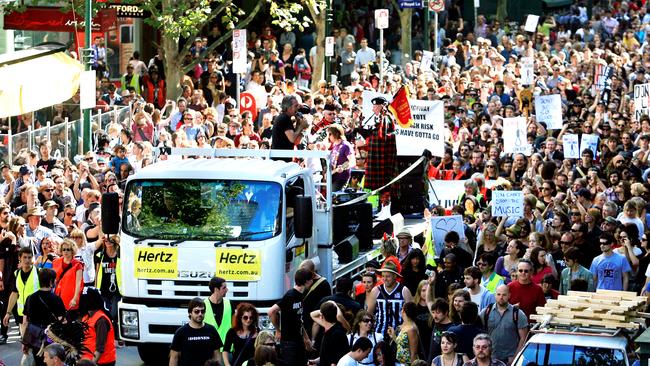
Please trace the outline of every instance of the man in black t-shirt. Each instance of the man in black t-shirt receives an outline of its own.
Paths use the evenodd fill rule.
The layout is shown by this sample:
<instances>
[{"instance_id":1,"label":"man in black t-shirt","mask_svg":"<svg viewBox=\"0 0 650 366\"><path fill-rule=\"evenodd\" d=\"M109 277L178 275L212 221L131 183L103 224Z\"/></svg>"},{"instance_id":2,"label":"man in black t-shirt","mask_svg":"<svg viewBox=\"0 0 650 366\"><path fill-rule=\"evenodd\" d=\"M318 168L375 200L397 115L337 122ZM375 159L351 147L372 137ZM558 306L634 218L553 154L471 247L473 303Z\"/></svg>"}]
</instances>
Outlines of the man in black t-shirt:
<instances>
[{"instance_id":1,"label":"man in black t-shirt","mask_svg":"<svg viewBox=\"0 0 650 366\"><path fill-rule=\"evenodd\" d=\"M297 114L300 107L300 103L295 95L288 95L283 98L281 105L282 111L274 120L273 124L271 149L286 150L293 150L295 145L299 143L301 138L301 132L308 127L308 122L303 118L301 114ZM298 123L294 128L293 116ZM291 161L291 159L276 159L281 160Z\"/></svg>"},{"instance_id":2,"label":"man in black t-shirt","mask_svg":"<svg viewBox=\"0 0 650 366\"><path fill-rule=\"evenodd\" d=\"M341 358L347 353L350 347L345 330L341 324L337 320L337 318L344 318L334 301L327 301L320 306L320 310L316 311L311 314L316 322L325 329L320 349L319 356L321 366L329 366L336 365Z\"/></svg>"},{"instance_id":3,"label":"man in black t-shirt","mask_svg":"<svg viewBox=\"0 0 650 366\"><path fill-rule=\"evenodd\" d=\"M175 333L172 341L169 366L189 366L202 365L209 360L217 360L221 365L222 358L219 350L223 345L216 328L209 324L204 323L204 319L206 310L205 304L201 298L196 297L189 302L188 311L190 321L178 329Z\"/></svg>"},{"instance_id":4,"label":"man in black t-shirt","mask_svg":"<svg viewBox=\"0 0 650 366\"><path fill-rule=\"evenodd\" d=\"M293 288L287 291L281 300L270 308L268 314L271 321L275 329L275 339L281 341L281 357L282 365L292 366L293 365L305 365L307 360L305 351L304 337L306 336L302 320L303 310L303 294L311 286L313 281L311 271L300 267L295 273L294 278L295 284Z\"/></svg>"}]
</instances>

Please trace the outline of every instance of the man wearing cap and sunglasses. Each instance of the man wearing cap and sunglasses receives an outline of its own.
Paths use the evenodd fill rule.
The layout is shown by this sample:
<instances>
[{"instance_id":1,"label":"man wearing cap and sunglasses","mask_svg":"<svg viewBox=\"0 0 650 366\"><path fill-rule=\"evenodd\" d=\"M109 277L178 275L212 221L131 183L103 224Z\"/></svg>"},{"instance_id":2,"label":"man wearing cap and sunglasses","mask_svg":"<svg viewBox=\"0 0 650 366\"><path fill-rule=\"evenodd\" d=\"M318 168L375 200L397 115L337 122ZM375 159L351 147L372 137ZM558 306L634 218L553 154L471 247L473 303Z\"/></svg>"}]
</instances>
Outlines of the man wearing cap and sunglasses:
<instances>
[{"instance_id":1,"label":"man wearing cap and sunglasses","mask_svg":"<svg viewBox=\"0 0 650 366\"><path fill-rule=\"evenodd\" d=\"M402 323L401 312L402 307L405 302L414 301L410 292L403 284L397 282L397 277L403 277L396 271L396 265L392 262L387 262L382 269L377 270L382 276L383 283L373 289L367 299L367 309L369 313L374 315L377 321L376 326L376 331L383 334L386 337L389 326L395 329Z\"/></svg>"}]
</instances>

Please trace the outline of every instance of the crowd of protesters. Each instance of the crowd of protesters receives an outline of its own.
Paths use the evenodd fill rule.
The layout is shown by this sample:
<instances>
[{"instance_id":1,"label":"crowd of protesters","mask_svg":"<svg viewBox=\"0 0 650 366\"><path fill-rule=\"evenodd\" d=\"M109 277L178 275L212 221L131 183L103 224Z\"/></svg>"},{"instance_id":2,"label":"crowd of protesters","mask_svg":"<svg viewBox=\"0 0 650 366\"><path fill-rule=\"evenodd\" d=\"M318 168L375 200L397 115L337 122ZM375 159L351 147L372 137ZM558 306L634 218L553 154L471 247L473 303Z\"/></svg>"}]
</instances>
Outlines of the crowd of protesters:
<instances>
[{"instance_id":1,"label":"crowd of protesters","mask_svg":"<svg viewBox=\"0 0 650 366\"><path fill-rule=\"evenodd\" d=\"M158 55L147 64L134 57L118 84L98 74L98 107L129 105L132 117L95 130L96 150L70 160L52 158L50 142L42 140L37 151L24 151L10 164L0 164L3 182L0 186L0 344L6 343L9 321L13 318L23 334L63 319L84 321L91 331L83 357L101 365L115 364L116 347L123 345L114 333L121 284L119 237L102 233L100 208L102 192L122 193L127 177L154 162L154 147L188 147L258 149L318 149L331 151L331 167L316 161L298 161L322 178L326 169L332 170L335 190L378 188L398 174L393 150L395 125L384 98L373 98L372 116L362 115L363 92L369 90L391 95L405 84L414 98L444 102L444 156L429 158L426 171L429 179L466 181L456 206L423 205L425 218L454 214L464 216L464 236L449 231L442 243L432 243L430 231L415 239L408 231L385 237L381 245L383 264L371 260L361 278L340 280L333 295L330 285L307 260L295 274L294 287L268 311L276 333L258 329L258 310L249 303L229 304L225 280L214 277L210 284L211 297L189 301L189 322L177 331L171 346L170 364L282 365L494 365L509 364L525 342L531 315L548 300L572 290L592 291L602 289L649 293L650 171L650 116L635 114L633 88L650 80L649 38L650 15L644 1L616 1L606 7L594 7L591 19L581 1L562 15L542 17L535 33L478 15L476 26L462 18L461 1L449 1L440 21L439 43L442 57L425 71L420 50L406 56L399 49L399 31L386 38L387 64L381 65L371 11L355 9L349 27L335 27L336 46L332 64L338 83L311 80L317 50L307 36L266 26L249 36L248 72L243 75L241 88L254 96L258 109L241 113L234 98L237 87L226 52L205 54L208 38L197 38L191 50L202 61L183 78L182 97L166 102L165 71ZM506 154L503 150L503 117L524 116L532 154ZM555 130L536 120L531 97L559 93L562 103L563 128ZM524 194L523 217L491 217L492 190L521 190ZM579 159L564 159L563 136L590 134L598 136L597 150L582 149ZM38 356L38 348L25 341L25 352L33 348L37 364L49 364L62 353L55 343ZM534 58L534 84L523 86L521 58ZM102 67L101 39L96 40L95 67ZM398 194L388 187L383 203ZM598 74L609 67L611 74Z\"/></svg>"}]
</instances>

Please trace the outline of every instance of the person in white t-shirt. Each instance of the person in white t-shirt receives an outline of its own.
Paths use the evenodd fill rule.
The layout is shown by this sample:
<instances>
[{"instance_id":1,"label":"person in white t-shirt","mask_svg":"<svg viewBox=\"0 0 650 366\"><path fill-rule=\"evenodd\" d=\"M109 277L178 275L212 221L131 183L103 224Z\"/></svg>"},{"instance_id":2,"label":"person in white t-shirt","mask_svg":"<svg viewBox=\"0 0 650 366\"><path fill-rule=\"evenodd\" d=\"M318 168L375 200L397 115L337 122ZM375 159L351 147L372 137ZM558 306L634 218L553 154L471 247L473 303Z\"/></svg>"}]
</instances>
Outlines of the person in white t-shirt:
<instances>
[{"instance_id":1,"label":"person in white t-shirt","mask_svg":"<svg viewBox=\"0 0 650 366\"><path fill-rule=\"evenodd\" d=\"M337 366L356 366L361 365L360 361L364 360L373 349L373 344L369 339L365 337L361 337L354 343L350 352L345 355L338 361Z\"/></svg>"}]
</instances>

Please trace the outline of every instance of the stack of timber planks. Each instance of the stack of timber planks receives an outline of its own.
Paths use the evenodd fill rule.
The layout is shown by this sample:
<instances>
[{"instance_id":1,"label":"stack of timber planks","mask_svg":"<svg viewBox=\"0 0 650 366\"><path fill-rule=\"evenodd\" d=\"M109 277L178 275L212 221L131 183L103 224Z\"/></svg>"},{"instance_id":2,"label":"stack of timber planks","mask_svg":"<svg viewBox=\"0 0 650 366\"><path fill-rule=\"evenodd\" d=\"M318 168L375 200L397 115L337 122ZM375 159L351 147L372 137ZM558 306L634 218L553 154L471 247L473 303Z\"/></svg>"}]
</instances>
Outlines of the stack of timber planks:
<instances>
[{"instance_id":1,"label":"stack of timber planks","mask_svg":"<svg viewBox=\"0 0 650 366\"><path fill-rule=\"evenodd\" d=\"M569 291L566 295L560 295L557 300L548 300L545 306L536 308L537 314L529 316L531 319L543 324L609 328L610 329L620 329L637 330L641 324L645 324L645 319L640 317L639 312L644 311L647 297L639 296L632 292L605 290L598 290L594 292Z\"/></svg>"}]
</instances>

